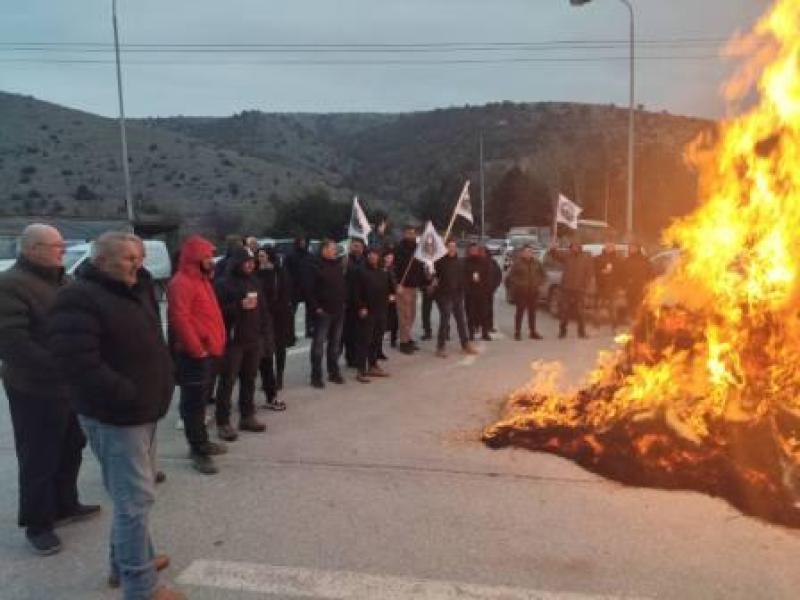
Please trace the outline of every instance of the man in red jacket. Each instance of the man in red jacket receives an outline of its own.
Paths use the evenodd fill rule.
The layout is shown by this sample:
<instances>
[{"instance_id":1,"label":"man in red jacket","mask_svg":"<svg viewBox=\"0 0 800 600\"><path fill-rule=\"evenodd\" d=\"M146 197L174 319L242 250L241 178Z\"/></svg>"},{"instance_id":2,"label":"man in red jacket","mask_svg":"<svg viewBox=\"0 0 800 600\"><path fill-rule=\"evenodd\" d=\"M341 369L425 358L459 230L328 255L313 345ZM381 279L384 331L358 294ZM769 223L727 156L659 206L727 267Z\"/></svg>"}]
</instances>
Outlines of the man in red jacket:
<instances>
[{"instance_id":1,"label":"man in red jacket","mask_svg":"<svg viewBox=\"0 0 800 600\"><path fill-rule=\"evenodd\" d=\"M180 412L194 468L203 474L214 474L218 470L211 456L226 453L225 445L209 441L205 420L205 411L211 397L215 363L224 353L226 339L222 315L210 280L214 270L213 256L214 246L202 237L194 236L186 240L181 250L178 270L170 282L168 288L168 318L171 343L175 356L178 374L178 382L181 388Z\"/></svg>"}]
</instances>

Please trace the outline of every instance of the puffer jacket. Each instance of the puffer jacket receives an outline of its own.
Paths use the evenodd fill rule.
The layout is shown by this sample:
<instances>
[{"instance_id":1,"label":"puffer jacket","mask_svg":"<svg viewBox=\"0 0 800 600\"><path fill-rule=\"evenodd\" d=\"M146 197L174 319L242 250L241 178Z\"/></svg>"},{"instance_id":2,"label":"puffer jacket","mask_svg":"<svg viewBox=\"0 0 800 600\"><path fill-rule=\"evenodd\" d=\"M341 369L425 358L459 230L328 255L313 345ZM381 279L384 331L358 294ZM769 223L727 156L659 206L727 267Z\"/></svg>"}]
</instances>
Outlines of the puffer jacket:
<instances>
[{"instance_id":1,"label":"puffer jacket","mask_svg":"<svg viewBox=\"0 0 800 600\"><path fill-rule=\"evenodd\" d=\"M202 263L213 255L214 246L202 237L194 236L187 239L181 250L178 270L169 283L167 290L168 308L168 318L171 346L175 350L196 358L208 355L214 357L223 356L226 339L224 321L209 276L202 268Z\"/></svg>"},{"instance_id":2,"label":"puffer jacket","mask_svg":"<svg viewBox=\"0 0 800 600\"><path fill-rule=\"evenodd\" d=\"M513 298L522 301L531 297L538 295L539 289L545 278L545 274L542 265L535 257L528 259L519 256L514 261L507 277L507 285Z\"/></svg>"}]
</instances>

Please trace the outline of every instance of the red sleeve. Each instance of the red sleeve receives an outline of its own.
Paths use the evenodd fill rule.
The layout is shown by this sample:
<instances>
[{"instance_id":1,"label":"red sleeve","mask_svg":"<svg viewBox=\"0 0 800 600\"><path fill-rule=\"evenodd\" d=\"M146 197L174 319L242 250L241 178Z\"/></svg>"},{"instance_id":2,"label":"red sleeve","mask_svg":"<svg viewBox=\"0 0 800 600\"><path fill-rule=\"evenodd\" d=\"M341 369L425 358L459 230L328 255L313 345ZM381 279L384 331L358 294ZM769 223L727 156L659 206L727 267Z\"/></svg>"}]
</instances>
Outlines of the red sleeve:
<instances>
[{"instance_id":1,"label":"red sleeve","mask_svg":"<svg viewBox=\"0 0 800 600\"><path fill-rule=\"evenodd\" d=\"M175 277L170 282L168 288L168 319L177 342L186 353L193 357L198 357L206 353L205 349L201 340L191 323L192 301L195 294L193 287Z\"/></svg>"}]
</instances>

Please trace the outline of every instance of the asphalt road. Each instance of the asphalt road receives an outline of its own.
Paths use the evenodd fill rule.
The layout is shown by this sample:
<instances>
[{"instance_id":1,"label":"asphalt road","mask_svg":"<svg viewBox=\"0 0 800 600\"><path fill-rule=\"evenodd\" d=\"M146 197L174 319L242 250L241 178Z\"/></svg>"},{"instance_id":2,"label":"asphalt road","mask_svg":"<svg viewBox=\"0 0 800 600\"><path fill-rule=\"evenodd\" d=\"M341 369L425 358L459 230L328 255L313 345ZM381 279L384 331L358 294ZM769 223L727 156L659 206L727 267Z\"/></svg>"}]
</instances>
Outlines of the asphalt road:
<instances>
[{"instance_id":1,"label":"asphalt road","mask_svg":"<svg viewBox=\"0 0 800 600\"><path fill-rule=\"evenodd\" d=\"M273 598L480 599L555 598L797 598L800 578L795 562L800 546L799 534L743 516L722 501L698 494L627 488L600 478L563 459L519 450L490 451L478 442L479 429L493 420L504 394L526 382L533 359L563 360L575 381L590 366L597 351L613 343L609 332L590 328L590 340L555 340L556 324L547 317L540 319L544 342L510 340L512 312L498 300L499 339L480 345L481 354L473 359L460 355L453 343L449 359L435 358L430 341L412 358L392 351L387 366L393 377L363 386L349 375L347 384L316 391L307 386L307 341L291 351L284 398L290 408L284 413L261 413L270 427L266 435L244 434L218 462L222 472L209 478L191 470L182 433L175 430L176 405L160 426L160 465L169 478L159 489L151 526L158 549L171 555L173 564L164 575L196 600ZM103 517L60 529L65 550L53 557L33 557L15 525L17 471L8 413L0 410L0 474L6 483L0 490L0 596L3 600L100 599L120 597L104 587L110 504L103 491L95 459L87 450L80 480L83 501L103 503Z\"/></svg>"}]
</instances>

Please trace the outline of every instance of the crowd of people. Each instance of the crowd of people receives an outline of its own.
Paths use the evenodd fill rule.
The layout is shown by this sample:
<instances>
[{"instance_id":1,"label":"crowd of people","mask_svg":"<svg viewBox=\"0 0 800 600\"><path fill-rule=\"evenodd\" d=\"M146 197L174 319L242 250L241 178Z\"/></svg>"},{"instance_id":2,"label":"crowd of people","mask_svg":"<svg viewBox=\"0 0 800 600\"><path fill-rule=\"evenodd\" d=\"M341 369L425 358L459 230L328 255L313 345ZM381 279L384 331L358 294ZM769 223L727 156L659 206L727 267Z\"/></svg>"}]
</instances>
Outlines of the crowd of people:
<instances>
[{"instance_id":1,"label":"crowd of people","mask_svg":"<svg viewBox=\"0 0 800 600\"><path fill-rule=\"evenodd\" d=\"M215 245L198 235L187 238L180 249L176 272L167 286L166 325L144 259L144 243L131 233L108 232L94 242L91 259L69 281L62 266L65 244L56 228L36 223L24 231L17 263L0 277L0 352L19 465L19 521L33 550L45 556L61 549L56 526L97 516L101 507L79 502L77 477L86 440L101 466L103 482L113 504L108 585L122 587L126 599L173 599L185 596L158 583L157 572L169 564L168 556L156 553L148 531L148 515L154 500L154 485L165 477L156 469L156 423L167 413L175 385L180 387L179 411L193 467L205 475L219 472L215 460L241 432L263 433L267 425L257 417L256 388L260 378L265 408L280 412L287 349L296 343L295 320L300 303L306 308L305 336L310 338L309 381L314 388L344 384L343 367L355 369L355 381L363 385L387 377L385 340L406 355L420 350L413 336L418 300L422 303L422 339L432 339L431 313L434 303L439 311L435 356L446 357L452 316L462 353L475 354L474 338L490 341L494 330L493 298L503 281L502 271L483 246L470 244L463 259L454 240L446 241L446 254L430 265L416 259L417 230L406 226L398 243L368 244L353 238L343 258L334 240L323 241L317 256L309 251L305 238L296 238L293 250L285 257L253 238L230 238L224 258L214 262ZM585 336L583 305L591 277L596 279L599 302L611 306L612 324L616 324L615 293L624 288L630 302L638 304L650 274L648 260L635 248L626 259L617 258L612 245L593 261L574 243L568 254L552 253L563 265L560 335L565 336L569 319L577 320L579 337ZM525 247L514 262L506 280L515 308L514 337L519 341L526 311L531 339L542 339L535 322L544 272L531 247ZM210 404L214 404L217 442L210 439L206 415ZM232 419L234 390L238 385L237 420Z\"/></svg>"}]
</instances>

